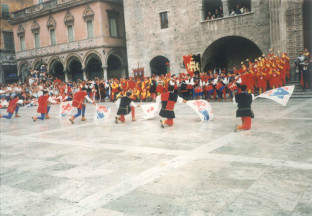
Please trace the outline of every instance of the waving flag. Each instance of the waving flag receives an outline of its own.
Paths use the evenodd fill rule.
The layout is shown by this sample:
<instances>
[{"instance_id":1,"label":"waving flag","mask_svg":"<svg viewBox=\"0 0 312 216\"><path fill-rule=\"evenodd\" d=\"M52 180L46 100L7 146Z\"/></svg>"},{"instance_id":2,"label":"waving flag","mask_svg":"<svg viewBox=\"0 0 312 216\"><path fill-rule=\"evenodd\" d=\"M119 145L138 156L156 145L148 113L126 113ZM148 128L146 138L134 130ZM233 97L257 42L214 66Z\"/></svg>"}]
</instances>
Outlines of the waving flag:
<instances>
[{"instance_id":1,"label":"waving flag","mask_svg":"<svg viewBox=\"0 0 312 216\"><path fill-rule=\"evenodd\" d=\"M149 103L151 104L141 105L142 112L143 110L144 116L143 115L142 120L150 119L154 118L157 114L158 106L159 108L159 103Z\"/></svg>"},{"instance_id":2,"label":"waving flag","mask_svg":"<svg viewBox=\"0 0 312 216\"><path fill-rule=\"evenodd\" d=\"M207 101L203 100L190 100L192 101L187 101L187 103L186 104L192 108L200 117L202 122L206 121L214 119L213 118L213 111L210 104Z\"/></svg>"},{"instance_id":3,"label":"waving flag","mask_svg":"<svg viewBox=\"0 0 312 216\"><path fill-rule=\"evenodd\" d=\"M35 106L38 106L38 100L36 99L32 99L32 101L24 107L27 108Z\"/></svg>"},{"instance_id":4,"label":"waving flag","mask_svg":"<svg viewBox=\"0 0 312 216\"><path fill-rule=\"evenodd\" d=\"M108 119L111 111L111 108L105 106L97 105L96 106L96 111L94 116L94 120L103 120Z\"/></svg>"},{"instance_id":5,"label":"waving flag","mask_svg":"<svg viewBox=\"0 0 312 216\"><path fill-rule=\"evenodd\" d=\"M284 106L286 106L286 105L294 90L295 86L284 86L286 87L282 87L275 89L270 90L263 93L256 97L255 98L255 99L259 97L266 98L273 100L280 104Z\"/></svg>"},{"instance_id":6,"label":"waving flag","mask_svg":"<svg viewBox=\"0 0 312 216\"><path fill-rule=\"evenodd\" d=\"M62 102L60 105L59 115L62 117L64 117L71 114L73 108L72 105L72 101L68 102Z\"/></svg>"}]
</instances>

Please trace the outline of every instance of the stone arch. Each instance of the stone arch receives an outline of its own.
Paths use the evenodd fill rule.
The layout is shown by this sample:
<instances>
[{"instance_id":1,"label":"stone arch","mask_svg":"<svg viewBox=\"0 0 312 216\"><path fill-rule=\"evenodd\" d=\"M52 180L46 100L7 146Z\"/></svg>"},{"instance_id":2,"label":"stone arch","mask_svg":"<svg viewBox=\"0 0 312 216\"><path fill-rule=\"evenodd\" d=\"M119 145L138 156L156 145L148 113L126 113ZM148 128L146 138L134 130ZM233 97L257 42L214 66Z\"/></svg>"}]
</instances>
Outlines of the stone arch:
<instances>
[{"instance_id":1,"label":"stone arch","mask_svg":"<svg viewBox=\"0 0 312 216\"><path fill-rule=\"evenodd\" d=\"M70 55L67 59L65 68L68 75L68 80L77 81L78 79L83 80L85 79L83 70L84 69L82 63L83 65L81 58L77 55Z\"/></svg>"},{"instance_id":2,"label":"stone arch","mask_svg":"<svg viewBox=\"0 0 312 216\"><path fill-rule=\"evenodd\" d=\"M31 30L33 34L38 33L40 32L40 28L39 24L35 21L37 20L34 20L31 27Z\"/></svg>"},{"instance_id":3,"label":"stone arch","mask_svg":"<svg viewBox=\"0 0 312 216\"><path fill-rule=\"evenodd\" d=\"M18 73L17 75L24 81L27 77L28 76L30 75L30 66L28 62L26 61L24 61L20 63L18 67Z\"/></svg>"},{"instance_id":4,"label":"stone arch","mask_svg":"<svg viewBox=\"0 0 312 216\"><path fill-rule=\"evenodd\" d=\"M52 15L51 15L48 20L47 23L47 27L49 30L57 28L56 27L56 22Z\"/></svg>"},{"instance_id":5,"label":"stone arch","mask_svg":"<svg viewBox=\"0 0 312 216\"><path fill-rule=\"evenodd\" d=\"M158 55L159 56L155 56L150 62L151 75L158 75L158 76L166 74L168 71L168 66L170 62L168 58L164 56Z\"/></svg>"},{"instance_id":6,"label":"stone arch","mask_svg":"<svg viewBox=\"0 0 312 216\"><path fill-rule=\"evenodd\" d=\"M87 77L90 79L94 79L95 77L102 78L104 77L102 65L103 65L102 62L101 55L96 51L91 51L86 54L84 59L84 63L86 70Z\"/></svg>"},{"instance_id":7,"label":"stone arch","mask_svg":"<svg viewBox=\"0 0 312 216\"><path fill-rule=\"evenodd\" d=\"M74 18L72 14L68 11L67 11L65 16L64 19L64 23L66 26L71 25L75 24L74 23Z\"/></svg>"},{"instance_id":8,"label":"stone arch","mask_svg":"<svg viewBox=\"0 0 312 216\"><path fill-rule=\"evenodd\" d=\"M24 27L20 24L18 28L17 33L18 37L24 37L25 35L25 31Z\"/></svg>"},{"instance_id":9,"label":"stone arch","mask_svg":"<svg viewBox=\"0 0 312 216\"><path fill-rule=\"evenodd\" d=\"M55 56L51 58L48 64L48 69L49 73L53 75L53 77L56 77L63 81L65 80L64 66L64 62L57 56Z\"/></svg>"},{"instance_id":10,"label":"stone arch","mask_svg":"<svg viewBox=\"0 0 312 216\"><path fill-rule=\"evenodd\" d=\"M73 57L77 58L81 63L83 68L83 65L84 67L83 61L79 55L77 54L72 54L68 55L64 61L64 67L67 71L68 67L69 64L71 59L72 61Z\"/></svg>"},{"instance_id":11,"label":"stone arch","mask_svg":"<svg viewBox=\"0 0 312 216\"><path fill-rule=\"evenodd\" d=\"M86 6L85 11L84 9L83 17L85 21L93 20L94 18L94 13L92 9L91 10L90 6Z\"/></svg>"},{"instance_id":12,"label":"stone arch","mask_svg":"<svg viewBox=\"0 0 312 216\"><path fill-rule=\"evenodd\" d=\"M42 59L36 59L32 65L32 69L40 71L40 68L42 64L46 64L45 63Z\"/></svg>"},{"instance_id":13,"label":"stone arch","mask_svg":"<svg viewBox=\"0 0 312 216\"><path fill-rule=\"evenodd\" d=\"M118 78L126 76L124 68L124 62L122 57L118 51L114 50L111 50L107 55L106 61L107 67L107 77L110 78L118 77Z\"/></svg>"},{"instance_id":14,"label":"stone arch","mask_svg":"<svg viewBox=\"0 0 312 216\"><path fill-rule=\"evenodd\" d=\"M252 41L244 37L240 36L227 36L218 39L212 42L205 50L202 55L202 67L203 71L207 71L208 69L212 69L216 67L231 69L234 65L239 67L241 62L246 60L248 58L252 61L262 55L261 49Z\"/></svg>"}]
</instances>

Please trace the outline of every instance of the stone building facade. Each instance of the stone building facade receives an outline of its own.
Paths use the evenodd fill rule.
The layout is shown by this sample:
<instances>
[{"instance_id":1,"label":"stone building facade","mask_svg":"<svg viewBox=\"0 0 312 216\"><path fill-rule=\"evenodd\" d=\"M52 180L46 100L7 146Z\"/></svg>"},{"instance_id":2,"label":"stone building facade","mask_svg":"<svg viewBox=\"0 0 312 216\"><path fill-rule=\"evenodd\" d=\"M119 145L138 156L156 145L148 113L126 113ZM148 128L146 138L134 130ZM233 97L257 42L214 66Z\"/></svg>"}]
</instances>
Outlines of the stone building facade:
<instances>
[{"instance_id":1,"label":"stone building facade","mask_svg":"<svg viewBox=\"0 0 312 216\"><path fill-rule=\"evenodd\" d=\"M13 26L8 23L10 19L12 12L19 10L23 8L31 6L34 2L31 0L1 0L0 9L1 14L0 15L0 83L9 82L13 82L18 80L17 73L17 65L16 61L14 43L13 30Z\"/></svg>"},{"instance_id":2,"label":"stone building facade","mask_svg":"<svg viewBox=\"0 0 312 216\"><path fill-rule=\"evenodd\" d=\"M35 69L39 70L43 64L47 65L47 71L56 77L68 81L74 81L78 79L92 79L96 77L105 78L110 77L127 75L127 63L124 24L123 9L122 1L116 0L51 0L47 1L39 0L34 0L35 5L13 13L13 18L10 22L14 27L14 32L18 73L23 79L29 75L29 69Z\"/></svg>"},{"instance_id":3,"label":"stone building facade","mask_svg":"<svg viewBox=\"0 0 312 216\"><path fill-rule=\"evenodd\" d=\"M263 54L268 53L270 48L288 53L293 61L308 42L311 37L311 30L304 30L305 23L312 23L304 16L304 3L310 7L307 11L311 12L311 7L310 0L219 0L212 1L208 0L170 0L150 1L132 0L124 1L125 21L127 36L127 51L130 76L132 69L139 65L145 68L145 74L149 75L162 73L160 64L170 63L171 72L175 74L186 71L183 63L182 56L192 54L201 54L201 69L205 71L210 68L221 67L230 68L235 65L240 66L240 62L248 58L255 58ZM207 11L215 7L223 9L224 17L206 21ZM230 16L231 9L238 4L248 6L248 11L240 15ZM162 26L164 17L168 25ZM304 40L304 31L309 35Z\"/></svg>"}]
</instances>

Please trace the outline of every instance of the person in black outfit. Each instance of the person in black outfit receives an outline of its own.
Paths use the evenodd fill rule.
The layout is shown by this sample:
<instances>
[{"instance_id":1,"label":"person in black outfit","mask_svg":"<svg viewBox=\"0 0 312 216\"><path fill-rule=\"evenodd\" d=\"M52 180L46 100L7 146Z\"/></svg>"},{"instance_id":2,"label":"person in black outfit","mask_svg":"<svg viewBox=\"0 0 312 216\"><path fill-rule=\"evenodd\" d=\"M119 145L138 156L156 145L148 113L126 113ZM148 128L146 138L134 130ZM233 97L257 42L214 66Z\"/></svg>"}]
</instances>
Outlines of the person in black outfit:
<instances>
[{"instance_id":1,"label":"person in black outfit","mask_svg":"<svg viewBox=\"0 0 312 216\"><path fill-rule=\"evenodd\" d=\"M242 92L235 95L235 101L238 105L238 108L236 112L236 117L241 117L242 125L235 125L234 132L235 132L238 130L250 130L251 126L251 118L254 118L254 114L251 108L251 104L253 100L253 96L246 91L247 87L246 85L241 85L240 88Z\"/></svg>"},{"instance_id":2,"label":"person in black outfit","mask_svg":"<svg viewBox=\"0 0 312 216\"><path fill-rule=\"evenodd\" d=\"M140 105L136 105L132 100L131 97L133 93L132 91L129 91L125 94L127 95L123 97L115 103L119 106L117 113L117 117L115 118L115 122L117 125L119 120L120 121L123 123L125 122L125 117L123 116L130 114L128 113L132 112L132 121L135 121L135 108L136 106L140 107Z\"/></svg>"}]
</instances>

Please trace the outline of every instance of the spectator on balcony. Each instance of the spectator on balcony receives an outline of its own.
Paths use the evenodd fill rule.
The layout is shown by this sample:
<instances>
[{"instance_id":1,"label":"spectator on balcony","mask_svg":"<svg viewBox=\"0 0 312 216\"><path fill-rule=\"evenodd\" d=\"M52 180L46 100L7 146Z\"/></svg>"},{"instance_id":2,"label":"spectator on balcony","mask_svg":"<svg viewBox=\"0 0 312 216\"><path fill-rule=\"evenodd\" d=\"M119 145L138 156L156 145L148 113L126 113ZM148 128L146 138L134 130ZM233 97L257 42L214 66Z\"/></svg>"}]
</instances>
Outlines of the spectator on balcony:
<instances>
[{"instance_id":1,"label":"spectator on balcony","mask_svg":"<svg viewBox=\"0 0 312 216\"><path fill-rule=\"evenodd\" d=\"M241 14L240 6L237 4L235 10L234 10L236 14L237 15Z\"/></svg>"},{"instance_id":2,"label":"spectator on balcony","mask_svg":"<svg viewBox=\"0 0 312 216\"><path fill-rule=\"evenodd\" d=\"M241 14L247 13L247 8L244 6L242 6L241 10L240 8Z\"/></svg>"},{"instance_id":3,"label":"spectator on balcony","mask_svg":"<svg viewBox=\"0 0 312 216\"><path fill-rule=\"evenodd\" d=\"M220 5L219 9L220 13L220 17L223 17L224 16L223 11L223 9Z\"/></svg>"},{"instance_id":4,"label":"spectator on balcony","mask_svg":"<svg viewBox=\"0 0 312 216\"><path fill-rule=\"evenodd\" d=\"M213 16L216 20L216 18L220 18L221 16L220 11L219 13L218 9L215 9L215 11Z\"/></svg>"},{"instance_id":5,"label":"spectator on balcony","mask_svg":"<svg viewBox=\"0 0 312 216\"><path fill-rule=\"evenodd\" d=\"M211 12L209 10L208 12L208 16L207 14L206 20L212 20L213 18L213 16Z\"/></svg>"},{"instance_id":6,"label":"spectator on balcony","mask_svg":"<svg viewBox=\"0 0 312 216\"><path fill-rule=\"evenodd\" d=\"M235 16L236 14L233 8L231 8L230 16Z\"/></svg>"}]
</instances>

